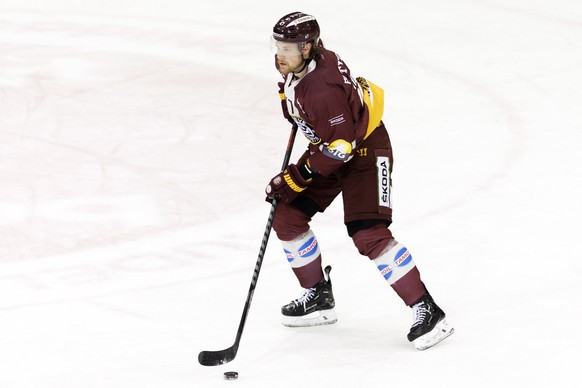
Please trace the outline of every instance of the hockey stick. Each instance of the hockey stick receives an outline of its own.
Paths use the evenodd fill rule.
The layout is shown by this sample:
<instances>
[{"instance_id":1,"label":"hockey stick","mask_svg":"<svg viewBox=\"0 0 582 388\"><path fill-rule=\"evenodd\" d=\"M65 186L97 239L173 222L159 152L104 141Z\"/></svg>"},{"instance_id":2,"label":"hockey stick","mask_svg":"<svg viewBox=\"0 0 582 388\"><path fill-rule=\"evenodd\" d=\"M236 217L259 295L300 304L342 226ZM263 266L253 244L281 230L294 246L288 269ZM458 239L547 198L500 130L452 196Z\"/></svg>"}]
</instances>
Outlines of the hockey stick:
<instances>
[{"instance_id":1,"label":"hockey stick","mask_svg":"<svg viewBox=\"0 0 582 388\"><path fill-rule=\"evenodd\" d=\"M216 351L203 351L199 353L198 360L201 365L208 366L215 366L227 363L233 360L236 356L247 317L262 264L268 241L272 227L272 224L278 200L275 198L272 203L257 259L247 297L243 310L236 337L233 345L227 349ZM293 125L287 146L281 171L285 169L289 163L297 129L297 125Z\"/></svg>"}]
</instances>

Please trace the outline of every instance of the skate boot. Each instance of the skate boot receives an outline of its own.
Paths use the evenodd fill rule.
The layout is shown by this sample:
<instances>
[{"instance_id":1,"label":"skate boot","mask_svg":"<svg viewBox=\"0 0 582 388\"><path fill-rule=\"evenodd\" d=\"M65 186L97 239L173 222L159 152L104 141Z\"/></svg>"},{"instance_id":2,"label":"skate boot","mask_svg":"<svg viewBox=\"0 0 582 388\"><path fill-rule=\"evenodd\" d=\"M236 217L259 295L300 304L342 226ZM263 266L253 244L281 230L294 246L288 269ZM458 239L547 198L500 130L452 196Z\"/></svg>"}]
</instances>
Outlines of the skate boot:
<instances>
[{"instance_id":1,"label":"skate boot","mask_svg":"<svg viewBox=\"0 0 582 388\"><path fill-rule=\"evenodd\" d=\"M454 328L447 323L445 319L445 313L436 304L428 292L412 307L413 313L413 324L407 337L409 341L414 343L417 350L424 350L430 348L454 333Z\"/></svg>"},{"instance_id":2,"label":"skate boot","mask_svg":"<svg viewBox=\"0 0 582 388\"><path fill-rule=\"evenodd\" d=\"M312 287L305 290L303 295L299 298L282 307L281 311L283 316L283 325L290 327L303 327L332 324L338 320L334 309L335 305L329 273L331 270L331 266L325 267L325 274L324 279Z\"/></svg>"}]
</instances>

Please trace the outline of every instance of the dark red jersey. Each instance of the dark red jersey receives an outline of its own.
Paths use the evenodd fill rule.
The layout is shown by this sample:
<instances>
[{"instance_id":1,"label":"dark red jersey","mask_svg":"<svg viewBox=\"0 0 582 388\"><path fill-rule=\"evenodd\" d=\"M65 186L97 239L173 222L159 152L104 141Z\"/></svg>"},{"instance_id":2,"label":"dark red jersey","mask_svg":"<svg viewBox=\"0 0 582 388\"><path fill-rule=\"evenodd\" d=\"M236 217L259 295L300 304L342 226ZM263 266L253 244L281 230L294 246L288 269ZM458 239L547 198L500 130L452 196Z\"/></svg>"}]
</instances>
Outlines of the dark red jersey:
<instances>
[{"instance_id":1,"label":"dark red jersey","mask_svg":"<svg viewBox=\"0 0 582 388\"><path fill-rule=\"evenodd\" d=\"M362 78L354 79L348 67L338 55L320 46L320 55L309 63L307 74L299 79L291 72L287 77L284 84L284 95L289 115L310 142L309 148L310 154L309 160L312 169L325 176L329 175L353 157L353 153L361 143L380 123L383 111L383 90Z\"/></svg>"}]
</instances>

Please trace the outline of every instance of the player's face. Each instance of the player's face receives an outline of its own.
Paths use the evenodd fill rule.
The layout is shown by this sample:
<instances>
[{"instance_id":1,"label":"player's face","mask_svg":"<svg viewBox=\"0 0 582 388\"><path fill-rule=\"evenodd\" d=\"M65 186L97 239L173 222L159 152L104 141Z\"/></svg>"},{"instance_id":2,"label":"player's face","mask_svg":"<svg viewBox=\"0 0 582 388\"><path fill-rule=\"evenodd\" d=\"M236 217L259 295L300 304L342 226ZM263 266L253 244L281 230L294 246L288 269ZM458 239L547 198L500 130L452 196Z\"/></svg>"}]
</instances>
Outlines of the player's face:
<instances>
[{"instance_id":1,"label":"player's face","mask_svg":"<svg viewBox=\"0 0 582 388\"><path fill-rule=\"evenodd\" d=\"M302 53L299 48L299 44L295 43L275 41L275 45L276 49L276 53L277 67L281 74L286 75L290 73L298 70L302 68L304 63L304 58Z\"/></svg>"}]
</instances>

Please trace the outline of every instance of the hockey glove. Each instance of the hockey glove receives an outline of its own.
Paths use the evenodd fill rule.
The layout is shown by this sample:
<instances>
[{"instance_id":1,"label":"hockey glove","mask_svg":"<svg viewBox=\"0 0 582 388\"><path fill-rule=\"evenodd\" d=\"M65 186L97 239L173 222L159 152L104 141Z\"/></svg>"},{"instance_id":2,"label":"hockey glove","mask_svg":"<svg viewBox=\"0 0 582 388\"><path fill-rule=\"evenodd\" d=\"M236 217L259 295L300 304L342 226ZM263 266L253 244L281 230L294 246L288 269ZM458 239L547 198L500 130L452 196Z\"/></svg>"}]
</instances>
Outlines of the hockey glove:
<instances>
[{"instance_id":1,"label":"hockey glove","mask_svg":"<svg viewBox=\"0 0 582 388\"><path fill-rule=\"evenodd\" d=\"M266 188L267 201L277 198L280 201L287 203L291 202L300 193L307 188L308 184L312 181L311 172L308 166L309 162L299 165L291 164L282 172L272 178Z\"/></svg>"}]
</instances>

